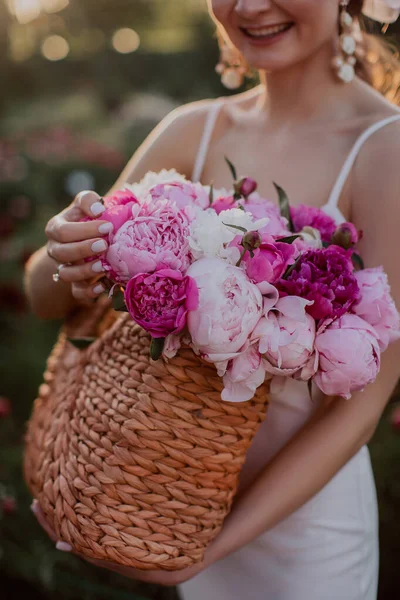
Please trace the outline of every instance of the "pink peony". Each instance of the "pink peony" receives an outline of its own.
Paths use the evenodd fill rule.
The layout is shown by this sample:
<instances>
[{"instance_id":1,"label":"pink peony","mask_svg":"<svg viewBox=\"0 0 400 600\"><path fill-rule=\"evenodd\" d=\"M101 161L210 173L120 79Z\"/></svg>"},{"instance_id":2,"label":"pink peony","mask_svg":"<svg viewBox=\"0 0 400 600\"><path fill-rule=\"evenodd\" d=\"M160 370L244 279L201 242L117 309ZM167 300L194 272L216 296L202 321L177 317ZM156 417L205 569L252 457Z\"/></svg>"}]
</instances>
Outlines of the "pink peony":
<instances>
[{"instance_id":1,"label":"pink peony","mask_svg":"<svg viewBox=\"0 0 400 600\"><path fill-rule=\"evenodd\" d=\"M106 209L109 209L116 206L123 206L132 203L137 203L139 202L138 198L134 195L132 191L128 189L122 189L118 190L110 195L104 197L104 205ZM101 215L101 219L103 218Z\"/></svg>"},{"instance_id":2,"label":"pink peony","mask_svg":"<svg viewBox=\"0 0 400 600\"><path fill-rule=\"evenodd\" d=\"M382 267L365 269L360 271L355 274L356 279L360 288L361 297L359 302L353 306L353 312L372 325L377 333L379 345L382 352L385 351L390 343L400 338L400 316L397 310L393 299L390 293L390 287L388 283L388 278Z\"/></svg>"},{"instance_id":3,"label":"pink peony","mask_svg":"<svg viewBox=\"0 0 400 600\"><path fill-rule=\"evenodd\" d=\"M317 366L317 359L314 351L315 333L315 320L304 311L310 302L299 297L289 296L279 300L265 315L259 322L253 332L251 339L259 339L259 351L263 355L265 370L273 375L284 376L290 376L298 374L299 378L310 379L315 373Z\"/></svg>"},{"instance_id":4,"label":"pink peony","mask_svg":"<svg viewBox=\"0 0 400 600\"><path fill-rule=\"evenodd\" d=\"M121 208L129 208L122 218L119 213L114 222L112 214L108 219L116 224L114 230L109 236L109 248L102 260L106 271L113 280L120 283L125 283L138 273L149 273L161 268L168 268L182 272L185 272L190 263L189 232L190 220L187 215L185 209L181 210L175 205L165 200L147 201L142 204L127 205Z\"/></svg>"},{"instance_id":5,"label":"pink peony","mask_svg":"<svg viewBox=\"0 0 400 600\"><path fill-rule=\"evenodd\" d=\"M240 195L246 198L251 194L254 193L257 188L257 183L254 179L247 177L242 177L235 185L235 191Z\"/></svg>"},{"instance_id":6,"label":"pink peony","mask_svg":"<svg viewBox=\"0 0 400 600\"><path fill-rule=\"evenodd\" d=\"M347 399L351 397L352 392L363 390L367 385L375 380L380 369L380 350L375 330L364 320L356 315L348 313L333 321L329 320L322 323L317 333L315 346L319 354L319 368L314 378L316 384L327 396L340 396Z\"/></svg>"},{"instance_id":7,"label":"pink peony","mask_svg":"<svg viewBox=\"0 0 400 600\"><path fill-rule=\"evenodd\" d=\"M212 207L218 214L224 210L237 207L240 205L246 210L244 211L251 213L256 220L268 217L269 221L264 227L260 229L260 233L264 233L275 236L284 237L290 235L287 225L287 220L281 216L277 205L273 202L265 199L255 192L250 195L246 201L242 199L235 201L233 195L220 197L213 203Z\"/></svg>"},{"instance_id":8,"label":"pink peony","mask_svg":"<svg viewBox=\"0 0 400 600\"><path fill-rule=\"evenodd\" d=\"M198 306L198 292L196 284L191 277L183 276L180 272L169 269L163 269L151 274L141 273L132 278L128 283L125 292L125 301L129 312L133 320L150 333L153 338L164 338L171 334L176 335L182 331L186 325L188 311L196 310Z\"/></svg>"},{"instance_id":9,"label":"pink peony","mask_svg":"<svg viewBox=\"0 0 400 600\"><path fill-rule=\"evenodd\" d=\"M350 222L347 222L342 224L337 228L332 237L332 243L333 243L345 249L348 249L356 245L361 238L363 234L357 230L354 224Z\"/></svg>"},{"instance_id":10,"label":"pink peony","mask_svg":"<svg viewBox=\"0 0 400 600\"><path fill-rule=\"evenodd\" d=\"M198 207L202 209L205 209L209 207L209 195L201 184L189 182L166 182L157 185L150 190L150 194L153 200L168 200L176 204L179 209L182 209L186 207Z\"/></svg>"},{"instance_id":11,"label":"pink peony","mask_svg":"<svg viewBox=\"0 0 400 600\"><path fill-rule=\"evenodd\" d=\"M320 232L322 241L329 244L337 226L334 220L323 211L316 207L304 205L303 204L298 206L289 208L295 233L302 231L304 227L311 227L316 229Z\"/></svg>"},{"instance_id":12,"label":"pink peony","mask_svg":"<svg viewBox=\"0 0 400 600\"><path fill-rule=\"evenodd\" d=\"M241 263L245 266L246 274L253 282L258 283L265 281L273 284L281 278L289 265L294 263L295 249L291 244L275 241L273 237L265 233L262 237L262 242L259 248L253 249L253 258L249 252L245 253ZM235 245L240 249L241 236L237 236L231 245Z\"/></svg>"},{"instance_id":13,"label":"pink peony","mask_svg":"<svg viewBox=\"0 0 400 600\"><path fill-rule=\"evenodd\" d=\"M195 280L199 291L199 307L188 314L188 329L191 336L194 349L199 352L209 361L224 364L226 369L227 361L234 357L243 347L261 316L262 310L262 296L257 286L251 283L242 269L228 264L225 260L214 258L203 258L192 264L186 273ZM221 367L223 374L225 368Z\"/></svg>"},{"instance_id":14,"label":"pink peony","mask_svg":"<svg viewBox=\"0 0 400 600\"><path fill-rule=\"evenodd\" d=\"M232 402L244 402L252 399L257 388L262 385L265 379L265 369L262 363L261 356L255 345L247 345L246 348L240 355L229 362L229 366L223 378L224 384L224 389L221 395L222 400Z\"/></svg>"},{"instance_id":15,"label":"pink peony","mask_svg":"<svg viewBox=\"0 0 400 600\"><path fill-rule=\"evenodd\" d=\"M270 219L267 225L260 230L261 234L267 234L279 237L285 237L290 235L287 220L280 215L279 207L273 202L262 197L257 193L252 193L244 204L242 200L242 203L246 211L251 213L254 218L258 219L266 217Z\"/></svg>"},{"instance_id":16,"label":"pink peony","mask_svg":"<svg viewBox=\"0 0 400 600\"><path fill-rule=\"evenodd\" d=\"M304 253L296 264L293 270L285 279L281 279L277 286L282 295L295 295L315 302L307 308L307 312L316 320L337 317L349 311L352 306L359 298L359 287L356 279L352 272L351 251L347 252L341 248L333 245L325 249L311 250Z\"/></svg>"},{"instance_id":17,"label":"pink peony","mask_svg":"<svg viewBox=\"0 0 400 600\"><path fill-rule=\"evenodd\" d=\"M237 207L237 203L234 199L233 195L231 196L223 196L219 198L213 203L211 208L213 208L218 215L223 211L231 209Z\"/></svg>"}]
</instances>

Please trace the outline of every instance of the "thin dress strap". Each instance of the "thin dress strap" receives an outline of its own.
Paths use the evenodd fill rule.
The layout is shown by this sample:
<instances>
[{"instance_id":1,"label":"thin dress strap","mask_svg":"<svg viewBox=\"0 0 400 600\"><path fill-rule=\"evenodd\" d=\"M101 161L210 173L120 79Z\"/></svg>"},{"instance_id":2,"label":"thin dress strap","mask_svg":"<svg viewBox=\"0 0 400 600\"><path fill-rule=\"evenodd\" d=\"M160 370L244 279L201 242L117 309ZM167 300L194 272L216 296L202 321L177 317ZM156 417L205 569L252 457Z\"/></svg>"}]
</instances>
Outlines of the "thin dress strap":
<instances>
[{"instance_id":1,"label":"thin dress strap","mask_svg":"<svg viewBox=\"0 0 400 600\"><path fill-rule=\"evenodd\" d=\"M385 126L393 122L400 120L400 114L398 114L381 120L371 126L359 137L348 156L337 179L325 208L328 208L332 211L338 210L338 203L345 184L356 159L362 147L369 137Z\"/></svg>"},{"instance_id":2,"label":"thin dress strap","mask_svg":"<svg viewBox=\"0 0 400 600\"><path fill-rule=\"evenodd\" d=\"M203 171L209 147L216 121L223 102L222 100L214 101L208 114L206 120L202 137L195 162L191 180L194 182L199 182Z\"/></svg>"}]
</instances>

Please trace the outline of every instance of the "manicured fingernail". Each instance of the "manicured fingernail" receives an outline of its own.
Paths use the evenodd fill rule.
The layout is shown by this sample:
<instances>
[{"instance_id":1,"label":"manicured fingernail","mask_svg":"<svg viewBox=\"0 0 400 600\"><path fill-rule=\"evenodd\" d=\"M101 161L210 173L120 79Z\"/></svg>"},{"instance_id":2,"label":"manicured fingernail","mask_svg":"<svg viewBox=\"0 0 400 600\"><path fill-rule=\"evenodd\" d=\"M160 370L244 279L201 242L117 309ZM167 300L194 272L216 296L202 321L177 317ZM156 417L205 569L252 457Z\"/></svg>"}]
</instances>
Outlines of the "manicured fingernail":
<instances>
[{"instance_id":1,"label":"manicured fingernail","mask_svg":"<svg viewBox=\"0 0 400 600\"><path fill-rule=\"evenodd\" d=\"M104 271L104 269L103 265L101 261L97 261L92 264L92 271L96 273L99 273Z\"/></svg>"},{"instance_id":2,"label":"manicured fingernail","mask_svg":"<svg viewBox=\"0 0 400 600\"><path fill-rule=\"evenodd\" d=\"M94 216L98 216L99 215L105 211L105 206L100 202L96 202L90 207L91 212Z\"/></svg>"},{"instance_id":3,"label":"manicured fingernail","mask_svg":"<svg viewBox=\"0 0 400 600\"><path fill-rule=\"evenodd\" d=\"M32 512L37 515L39 506L37 500L33 500L30 507Z\"/></svg>"},{"instance_id":4,"label":"manicured fingernail","mask_svg":"<svg viewBox=\"0 0 400 600\"><path fill-rule=\"evenodd\" d=\"M99 294L105 291L105 289L103 285L99 284L93 288L93 292L96 294Z\"/></svg>"},{"instance_id":5,"label":"manicured fingernail","mask_svg":"<svg viewBox=\"0 0 400 600\"><path fill-rule=\"evenodd\" d=\"M56 544L56 549L65 552L71 552L72 550L72 546L67 543L62 541L58 541Z\"/></svg>"},{"instance_id":6,"label":"manicured fingernail","mask_svg":"<svg viewBox=\"0 0 400 600\"><path fill-rule=\"evenodd\" d=\"M107 247L107 243L103 240L97 240L97 241L93 243L91 247L92 251L97 253L100 252L104 251Z\"/></svg>"},{"instance_id":7,"label":"manicured fingernail","mask_svg":"<svg viewBox=\"0 0 400 600\"><path fill-rule=\"evenodd\" d=\"M113 229L114 228L112 223L104 223L99 226L98 230L101 234L105 234L110 233Z\"/></svg>"}]
</instances>

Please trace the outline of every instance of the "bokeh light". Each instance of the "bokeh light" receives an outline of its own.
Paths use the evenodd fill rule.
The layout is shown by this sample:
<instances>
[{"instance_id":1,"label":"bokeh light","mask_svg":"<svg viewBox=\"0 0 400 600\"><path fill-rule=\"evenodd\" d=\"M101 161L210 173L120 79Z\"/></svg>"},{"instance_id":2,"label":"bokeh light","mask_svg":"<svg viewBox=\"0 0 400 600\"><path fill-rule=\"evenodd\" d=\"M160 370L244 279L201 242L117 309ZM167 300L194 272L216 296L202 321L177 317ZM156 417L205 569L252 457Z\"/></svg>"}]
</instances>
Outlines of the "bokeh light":
<instances>
[{"instance_id":1,"label":"bokeh light","mask_svg":"<svg viewBox=\"0 0 400 600\"><path fill-rule=\"evenodd\" d=\"M61 36L57 35L51 35L46 37L41 46L41 51L44 57L48 60L53 61L57 61L62 60L68 56L70 49L69 45L66 39Z\"/></svg>"},{"instance_id":2,"label":"bokeh light","mask_svg":"<svg viewBox=\"0 0 400 600\"><path fill-rule=\"evenodd\" d=\"M137 50L140 44L140 40L139 36L135 30L128 28L119 29L113 34L112 41L113 48L118 52L122 54L125 54L133 52Z\"/></svg>"}]
</instances>

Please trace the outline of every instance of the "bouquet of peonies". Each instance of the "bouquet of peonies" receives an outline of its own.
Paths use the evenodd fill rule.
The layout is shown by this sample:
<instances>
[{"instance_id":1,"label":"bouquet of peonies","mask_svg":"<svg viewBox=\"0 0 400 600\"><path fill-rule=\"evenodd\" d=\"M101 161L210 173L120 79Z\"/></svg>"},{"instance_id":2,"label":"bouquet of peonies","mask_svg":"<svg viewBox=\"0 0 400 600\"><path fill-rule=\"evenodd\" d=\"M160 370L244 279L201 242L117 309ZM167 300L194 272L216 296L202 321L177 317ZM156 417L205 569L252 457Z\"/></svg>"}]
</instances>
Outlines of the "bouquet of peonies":
<instances>
[{"instance_id":1,"label":"bouquet of peonies","mask_svg":"<svg viewBox=\"0 0 400 600\"><path fill-rule=\"evenodd\" d=\"M173 358L183 344L205 360L214 364L224 383L222 399L231 402L247 402L267 378L277 375L291 377L315 384L326 394L350 398L351 394L375 380L380 368L380 355L391 341L400 338L400 318L390 294L387 277L382 268L364 268L355 247L361 235L352 223L338 224L320 209L308 206L290 207L286 193L277 185L279 204L266 200L258 194L256 181L246 177L238 178L235 167L227 159L234 181L232 192L190 182L174 170L148 174L139 184L129 185L104 199L106 210L100 218L114 224L108 238L109 248L102 260L116 309L128 311L132 319L152 336L151 355L154 360Z\"/></svg>"}]
</instances>

